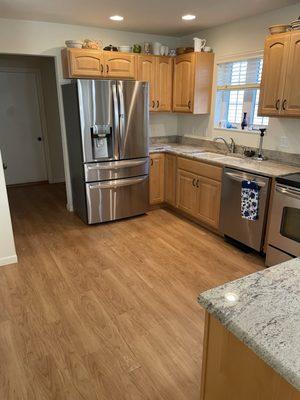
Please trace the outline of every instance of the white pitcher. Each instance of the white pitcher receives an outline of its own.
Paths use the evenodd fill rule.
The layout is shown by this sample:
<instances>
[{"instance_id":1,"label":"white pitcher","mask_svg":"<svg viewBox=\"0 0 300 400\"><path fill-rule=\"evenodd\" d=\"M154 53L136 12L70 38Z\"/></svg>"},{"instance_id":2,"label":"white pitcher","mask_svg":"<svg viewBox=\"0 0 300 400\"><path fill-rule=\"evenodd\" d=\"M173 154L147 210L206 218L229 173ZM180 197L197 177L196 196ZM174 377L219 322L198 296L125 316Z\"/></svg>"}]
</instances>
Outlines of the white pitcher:
<instances>
[{"instance_id":1,"label":"white pitcher","mask_svg":"<svg viewBox=\"0 0 300 400\"><path fill-rule=\"evenodd\" d=\"M195 52L199 52L203 51L204 48L206 44L206 39L193 38L194 42L194 50Z\"/></svg>"}]
</instances>

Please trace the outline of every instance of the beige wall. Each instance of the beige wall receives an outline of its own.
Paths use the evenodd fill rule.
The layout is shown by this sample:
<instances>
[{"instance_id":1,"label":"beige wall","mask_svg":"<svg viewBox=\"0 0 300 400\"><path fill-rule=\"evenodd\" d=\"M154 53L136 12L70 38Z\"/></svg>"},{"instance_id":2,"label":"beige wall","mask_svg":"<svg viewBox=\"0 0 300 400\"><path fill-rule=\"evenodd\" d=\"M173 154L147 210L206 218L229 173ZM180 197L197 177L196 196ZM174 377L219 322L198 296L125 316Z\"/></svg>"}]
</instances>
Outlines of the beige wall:
<instances>
[{"instance_id":1,"label":"beige wall","mask_svg":"<svg viewBox=\"0 0 300 400\"><path fill-rule=\"evenodd\" d=\"M0 266L17 262L17 258L16 254L11 221L10 212L8 202L4 176L4 172L2 167L2 163L1 150L0 152L0 207Z\"/></svg>"},{"instance_id":2,"label":"beige wall","mask_svg":"<svg viewBox=\"0 0 300 400\"><path fill-rule=\"evenodd\" d=\"M181 44L187 45L192 44L194 37L206 38L209 46L213 47L217 59L233 55L239 55L246 52L255 52L263 49L264 40L268 32L267 30L268 26L280 23L287 23L299 16L300 12L300 3L277 10L210 29L187 36L180 39ZM221 130L214 130L213 125L214 99L213 99L211 116L180 116L178 120L178 129L179 133L185 136L204 137L211 138L218 135L226 137L232 136L239 144L251 146L258 146L258 135L254 133L245 133ZM300 119L287 119L271 118L267 134L265 140L265 148L293 153L300 153ZM281 140L287 141L288 147L281 146Z\"/></svg>"},{"instance_id":3,"label":"beige wall","mask_svg":"<svg viewBox=\"0 0 300 400\"><path fill-rule=\"evenodd\" d=\"M72 211L72 203L66 138L63 114L62 96L60 86L63 82L60 55L61 49L64 45L65 40L70 39L82 39L89 38L101 40L104 46L109 44L120 45L138 43L158 41L171 47L176 47L177 38L171 37L103 29L83 26L18 20L0 19L0 45L1 53L35 55L49 55L55 57L58 88L60 119L62 130L62 142L67 191L68 207ZM151 135L171 135L177 133L177 115L161 114L150 118L150 129Z\"/></svg>"}]
</instances>

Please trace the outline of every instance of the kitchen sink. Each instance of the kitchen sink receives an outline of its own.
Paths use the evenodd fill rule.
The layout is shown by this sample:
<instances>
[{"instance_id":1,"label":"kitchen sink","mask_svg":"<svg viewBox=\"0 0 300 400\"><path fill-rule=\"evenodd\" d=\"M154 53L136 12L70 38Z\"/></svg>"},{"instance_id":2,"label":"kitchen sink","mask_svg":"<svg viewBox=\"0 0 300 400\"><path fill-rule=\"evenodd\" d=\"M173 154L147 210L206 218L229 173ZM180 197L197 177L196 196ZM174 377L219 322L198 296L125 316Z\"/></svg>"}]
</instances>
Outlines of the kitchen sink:
<instances>
[{"instance_id":1,"label":"kitchen sink","mask_svg":"<svg viewBox=\"0 0 300 400\"><path fill-rule=\"evenodd\" d=\"M226 155L222 154L215 153L209 152L196 152L192 155L200 158L202 158L201 157L213 159L220 159L226 157Z\"/></svg>"}]
</instances>

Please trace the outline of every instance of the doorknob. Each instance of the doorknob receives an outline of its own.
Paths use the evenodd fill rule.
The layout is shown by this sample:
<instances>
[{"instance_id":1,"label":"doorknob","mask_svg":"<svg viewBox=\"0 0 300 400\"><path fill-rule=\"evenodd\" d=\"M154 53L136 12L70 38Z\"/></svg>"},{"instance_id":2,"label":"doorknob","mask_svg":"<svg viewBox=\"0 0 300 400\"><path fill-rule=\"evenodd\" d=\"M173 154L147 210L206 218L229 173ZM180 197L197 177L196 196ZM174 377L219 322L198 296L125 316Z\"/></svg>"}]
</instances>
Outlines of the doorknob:
<instances>
[{"instance_id":1,"label":"doorknob","mask_svg":"<svg viewBox=\"0 0 300 400\"><path fill-rule=\"evenodd\" d=\"M42 141L42 137L38 137L37 139L38 141Z\"/></svg>"}]
</instances>

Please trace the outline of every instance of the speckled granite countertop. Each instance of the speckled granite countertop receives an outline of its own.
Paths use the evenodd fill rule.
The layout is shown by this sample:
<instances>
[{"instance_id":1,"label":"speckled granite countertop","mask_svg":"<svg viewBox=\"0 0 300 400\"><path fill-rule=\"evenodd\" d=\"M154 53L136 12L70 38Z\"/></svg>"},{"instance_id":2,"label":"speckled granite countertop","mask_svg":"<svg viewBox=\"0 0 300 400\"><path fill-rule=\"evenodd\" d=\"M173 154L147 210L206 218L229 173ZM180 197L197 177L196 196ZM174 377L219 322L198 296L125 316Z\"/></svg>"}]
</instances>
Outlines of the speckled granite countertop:
<instances>
[{"instance_id":1,"label":"speckled granite countertop","mask_svg":"<svg viewBox=\"0 0 300 400\"><path fill-rule=\"evenodd\" d=\"M200 294L198 298L198 302L240 340L257 354L263 360L298 390L300 390L300 258L292 260L228 283Z\"/></svg>"},{"instance_id":2,"label":"speckled granite countertop","mask_svg":"<svg viewBox=\"0 0 300 400\"><path fill-rule=\"evenodd\" d=\"M210 150L208 150L203 147L199 147L177 144L167 143L169 144L159 144L150 146L150 153L164 152L167 153L174 154L196 160L214 164L215 165L233 167L245 171L255 173L266 176L275 177L277 176L300 171L300 167L296 167L281 163L272 161L266 161L260 162L252 159L226 155L218 153L214 153Z\"/></svg>"}]
</instances>

